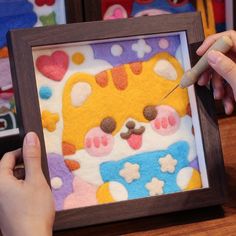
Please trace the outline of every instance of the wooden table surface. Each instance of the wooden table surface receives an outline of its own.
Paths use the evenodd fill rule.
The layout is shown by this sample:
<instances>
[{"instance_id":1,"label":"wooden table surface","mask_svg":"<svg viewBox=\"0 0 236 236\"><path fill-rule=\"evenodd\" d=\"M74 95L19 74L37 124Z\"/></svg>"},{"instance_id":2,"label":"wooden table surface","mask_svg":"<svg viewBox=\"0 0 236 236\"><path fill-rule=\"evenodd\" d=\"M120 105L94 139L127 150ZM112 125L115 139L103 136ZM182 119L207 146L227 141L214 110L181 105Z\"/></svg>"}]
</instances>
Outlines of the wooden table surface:
<instances>
[{"instance_id":1,"label":"wooden table surface","mask_svg":"<svg viewBox=\"0 0 236 236\"><path fill-rule=\"evenodd\" d=\"M173 213L160 216L149 217L145 218L126 221L109 224L64 231L54 233L55 236L94 235L98 236L100 235L104 236L109 235L109 236L122 235L134 236L139 235L145 236L164 235L192 235L196 236L201 235L211 235L218 236L225 235L230 236L236 235L236 116L222 119L220 119L219 123L225 164L227 181L229 195L227 203L222 207L219 206L182 212L180 213Z\"/></svg>"}]
</instances>

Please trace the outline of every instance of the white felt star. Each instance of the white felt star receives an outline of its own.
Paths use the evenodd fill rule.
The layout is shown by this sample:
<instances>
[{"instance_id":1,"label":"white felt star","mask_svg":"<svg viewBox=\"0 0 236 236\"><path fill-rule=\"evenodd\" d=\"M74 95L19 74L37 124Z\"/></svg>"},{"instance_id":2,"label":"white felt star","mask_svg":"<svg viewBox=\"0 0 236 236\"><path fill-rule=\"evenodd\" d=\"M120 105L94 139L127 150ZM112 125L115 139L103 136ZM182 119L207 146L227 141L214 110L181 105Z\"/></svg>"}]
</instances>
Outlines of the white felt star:
<instances>
[{"instance_id":1,"label":"white felt star","mask_svg":"<svg viewBox=\"0 0 236 236\"><path fill-rule=\"evenodd\" d=\"M136 44L135 42L132 46L132 50L136 52L137 53L137 57L139 58L143 58L144 57L146 53L150 53L152 50L152 48L147 44L146 43L144 39L139 39Z\"/></svg>"},{"instance_id":2,"label":"white felt star","mask_svg":"<svg viewBox=\"0 0 236 236\"><path fill-rule=\"evenodd\" d=\"M162 172L166 172L173 173L175 171L175 167L177 164L177 160L173 158L170 154L168 154L164 157L159 159L159 163L161 166L161 170Z\"/></svg>"},{"instance_id":3,"label":"white felt star","mask_svg":"<svg viewBox=\"0 0 236 236\"><path fill-rule=\"evenodd\" d=\"M127 162L124 164L124 168L119 172L120 176L121 176L125 179L127 183L131 183L132 181L140 178L139 168L140 168L138 164L134 164Z\"/></svg>"},{"instance_id":4,"label":"white felt star","mask_svg":"<svg viewBox=\"0 0 236 236\"><path fill-rule=\"evenodd\" d=\"M149 191L149 195L152 196L159 195L163 194L164 181L158 180L160 179L153 177L155 178L152 178L151 182L147 183L145 186Z\"/></svg>"}]
</instances>

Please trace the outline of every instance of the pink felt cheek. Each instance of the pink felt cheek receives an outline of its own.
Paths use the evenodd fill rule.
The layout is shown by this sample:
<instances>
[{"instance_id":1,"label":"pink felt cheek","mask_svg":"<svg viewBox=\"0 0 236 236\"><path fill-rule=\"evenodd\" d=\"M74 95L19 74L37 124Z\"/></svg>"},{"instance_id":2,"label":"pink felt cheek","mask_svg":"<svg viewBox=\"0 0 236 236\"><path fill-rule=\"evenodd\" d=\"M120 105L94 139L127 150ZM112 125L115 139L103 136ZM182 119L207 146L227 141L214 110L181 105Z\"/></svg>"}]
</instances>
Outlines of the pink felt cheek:
<instances>
[{"instance_id":1,"label":"pink felt cheek","mask_svg":"<svg viewBox=\"0 0 236 236\"><path fill-rule=\"evenodd\" d=\"M156 106L157 112L157 117L151 123L153 129L159 134L164 136L174 134L178 129L180 125L180 118L178 114L172 107L166 105Z\"/></svg>"},{"instance_id":2,"label":"pink felt cheek","mask_svg":"<svg viewBox=\"0 0 236 236\"><path fill-rule=\"evenodd\" d=\"M112 150L114 145L114 140L113 136L102 131L100 127L95 127L97 128L93 128L86 134L85 139L85 150L92 156L100 157L108 155Z\"/></svg>"}]
</instances>

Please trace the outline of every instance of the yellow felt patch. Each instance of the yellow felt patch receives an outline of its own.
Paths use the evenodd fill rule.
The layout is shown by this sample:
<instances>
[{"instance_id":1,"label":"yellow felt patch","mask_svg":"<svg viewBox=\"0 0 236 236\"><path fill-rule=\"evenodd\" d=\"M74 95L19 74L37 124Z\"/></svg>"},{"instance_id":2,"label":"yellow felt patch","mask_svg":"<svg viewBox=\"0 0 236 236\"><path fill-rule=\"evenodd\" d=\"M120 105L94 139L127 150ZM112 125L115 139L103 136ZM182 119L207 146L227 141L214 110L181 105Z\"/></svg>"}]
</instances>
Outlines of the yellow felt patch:
<instances>
[{"instance_id":1,"label":"yellow felt patch","mask_svg":"<svg viewBox=\"0 0 236 236\"><path fill-rule=\"evenodd\" d=\"M192 176L188 185L186 189L184 190L189 190L198 189L202 187L201 178L201 177L198 171L194 169L193 170Z\"/></svg>"},{"instance_id":2,"label":"yellow felt patch","mask_svg":"<svg viewBox=\"0 0 236 236\"><path fill-rule=\"evenodd\" d=\"M99 204L103 204L108 203L115 202L115 201L112 196L110 192L109 185L109 183L105 183L99 187L96 194L97 200Z\"/></svg>"},{"instance_id":3,"label":"yellow felt patch","mask_svg":"<svg viewBox=\"0 0 236 236\"><path fill-rule=\"evenodd\" d=\"M52 132L56 130L56 125L59 120L59 116L58 113L52 113L46 110L42 111L42 122L43 128L45 128L50 132Z\"/></svg>"},{"instance_id":4,"label":"yellow felt patch","mask_svg":"<svg viewBox=\"0 0 236 236\"><path fill-rule=\"evenodd\" d=\"M99 126L102 120L106 117L112 117L115 121L117 125L112 134L114 135L119 132L124 123L129 117L141 122L150 122L144 117L143 112L144 108L149 105L167 105L171 106L177 111L180 116L186 115L186 108L189 101L187 91L188 90L179 88L171 95L161 103L160 102L163 97L175 86L179 83L183 74L183 70L179 62L172 56L165 52L156 55L148 61L142 63L140 73L136 73L134 74L129 64L123 65L122 74L126 75L128 80L120 79L117 74L115 80L112 76L114 73L114 68L106 71L107 75L108 81L106 86L100 86L96 81L96 77L85 73L76 73L70 77L65 86L63 94L63 118L64 122L63 141L75 145L77 150L84 148L84 138L87 132L92 128ZM91 86L92 92L80 107L73 107L71 100L71 92L74 85L80 82L86 82ZM154 68L156 64L159 60L167 60L175 68L177 75L177 79L173 81L160 76L155 73ZM119 86L117 86L117 81L119 81Z\"/></svg>"}]
</instances>

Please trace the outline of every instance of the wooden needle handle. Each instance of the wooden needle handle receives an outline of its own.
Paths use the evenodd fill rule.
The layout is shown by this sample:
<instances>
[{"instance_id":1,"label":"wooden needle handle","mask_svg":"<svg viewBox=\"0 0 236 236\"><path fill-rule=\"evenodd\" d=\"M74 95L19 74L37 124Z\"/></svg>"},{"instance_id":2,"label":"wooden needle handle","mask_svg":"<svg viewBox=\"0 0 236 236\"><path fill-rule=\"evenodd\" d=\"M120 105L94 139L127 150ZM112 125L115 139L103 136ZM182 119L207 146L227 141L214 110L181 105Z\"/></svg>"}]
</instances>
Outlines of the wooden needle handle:
<instances>
[{"instance_id":1,"label":"wooden needle handle","mask_svg":"<svg viewBox=\"0 0 236 236\"><path fill-rule=\"evenodd\" d=\"M214 50L224 53L226 53L233 47L233 43L230 37L226 36L222 36L217 40L215 42L206 52L199 60L193 68L185 72L181 80L180 85L181 88L185 88L197 82L197 81L200 76L209 66L207 59L207 55L209 51Z\"/></svg>"}]
</instances>

